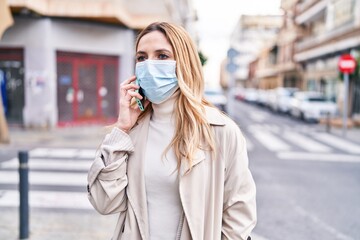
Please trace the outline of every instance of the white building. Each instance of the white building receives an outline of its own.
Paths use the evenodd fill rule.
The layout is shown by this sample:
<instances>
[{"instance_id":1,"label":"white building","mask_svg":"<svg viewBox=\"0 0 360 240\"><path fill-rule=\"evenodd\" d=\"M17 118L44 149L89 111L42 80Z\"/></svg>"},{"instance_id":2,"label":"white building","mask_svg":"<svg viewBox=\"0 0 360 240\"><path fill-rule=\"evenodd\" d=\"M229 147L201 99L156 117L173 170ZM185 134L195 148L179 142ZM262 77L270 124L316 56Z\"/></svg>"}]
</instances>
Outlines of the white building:
<instances>
[{"instance_id":1,"label":"white building","mask_svg":"<svg viewBox=\"0 0 360 240\"><path fill-rule=\"evenodd\" d=\"M117 118L118 108L118 93L120 81L126 79L134 73L134 43L138 31L150 23L156 21L171 21L188 27L190 32L192 24L196 17L190 0L155 0L151 1L139 0L128 1L124 0L95 0L91 1L81 0L42 0L36 1L8 0L15 22L13 26L7 29L0 42L0 79L7 119L9 124L15 124L27 127L51 127L76 124L113 122Z\"/></svg>"},{"instance_id":2,"label":"white building","mask_svg":"<svg viewBox=\"0 0 360 240\"><path fill-rule=\"evenodd\" d=\"M227 58L228 62L231 61L238 67L234 73L233 79L235 79L237 84L244 85L245 80L248 80L249 72L249 65L258 55L263 48L268 44L272 44L275 39L278 32L282 24L282 16L278 15L267 15L261 16L243 15L240 19L233 32L231 36L230 43L231 48L235 49L238 53L238 55L232 59Z\"/></svg>"}]
</instances>

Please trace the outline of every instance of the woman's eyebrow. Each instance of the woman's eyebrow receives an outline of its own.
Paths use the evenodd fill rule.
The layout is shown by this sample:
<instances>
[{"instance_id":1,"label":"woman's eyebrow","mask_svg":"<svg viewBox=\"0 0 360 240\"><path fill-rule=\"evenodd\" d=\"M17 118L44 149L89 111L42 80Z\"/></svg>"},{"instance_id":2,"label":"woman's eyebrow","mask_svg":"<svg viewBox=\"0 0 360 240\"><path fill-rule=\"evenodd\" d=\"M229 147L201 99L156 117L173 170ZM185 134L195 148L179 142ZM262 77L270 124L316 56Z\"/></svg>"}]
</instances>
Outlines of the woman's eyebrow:
<instances>
[{"instance_id":1,"label":"woman's eyebrow","mask_svg":"<svg viewBox=\"0 0 360 240\"><path fill-rule=\"evenodd\" d=\"M136 55L145 54L147 53L144 51L138 51L137 53L136 51Z\"/></svg>"},{"instance_id":2,"label":"woman's eyebrow","mask_svg":"<svg viewBox=\"0 0 360 240\"><path fill-rule=\"evenodd\" d=\"M158 49L154 52L166 52L170 54L171 54L173 53L169 50L167 49Z\"/></svg>"}]
</instances>

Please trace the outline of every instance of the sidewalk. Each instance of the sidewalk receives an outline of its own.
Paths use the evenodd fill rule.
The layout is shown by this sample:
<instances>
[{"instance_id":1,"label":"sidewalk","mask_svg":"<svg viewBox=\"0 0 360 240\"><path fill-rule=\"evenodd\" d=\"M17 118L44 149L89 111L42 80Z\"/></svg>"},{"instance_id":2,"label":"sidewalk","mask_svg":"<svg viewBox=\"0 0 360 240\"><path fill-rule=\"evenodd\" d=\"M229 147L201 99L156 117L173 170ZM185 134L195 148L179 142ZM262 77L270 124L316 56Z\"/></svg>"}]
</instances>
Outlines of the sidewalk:
<instances>
[{"instance_id":1,"label":"sidewalk","mask_svg":"<svg viewBox=\"0 0 360 240\"><path fill-rule=\"evenodd\" d=\"M56 128L48 130L34 129L26 129L13 127L9 129L10 139L10 144L0 144L0 149L8 148L9 149L15 149L19 150L23 149L27 150L36 147L53 147L76 148L97 148L101 142L106 133L110 131L109 128L102 126L91 125L93 126L76 127L60 128Z\"/></svg>"}]
</instances>

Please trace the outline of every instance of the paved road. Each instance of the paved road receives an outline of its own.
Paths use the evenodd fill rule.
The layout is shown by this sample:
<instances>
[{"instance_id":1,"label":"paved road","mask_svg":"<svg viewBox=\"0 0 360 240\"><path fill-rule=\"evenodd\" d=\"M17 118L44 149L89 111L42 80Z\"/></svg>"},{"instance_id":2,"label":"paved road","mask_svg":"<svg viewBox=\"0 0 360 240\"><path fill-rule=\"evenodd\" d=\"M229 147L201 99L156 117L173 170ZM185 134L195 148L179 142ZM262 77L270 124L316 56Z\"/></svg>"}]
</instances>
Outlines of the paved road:
<instances>
[{"instance_id":1,"label":"paved road","mask_svg":"<svg viewBox=\"0 0 360 240\"><path fill-rule=\"evenodd\" d=\"M237 102L234 107L236 114L234 118L240 126L247 138L250 163L258 188L258 211L259 221L254 234L254 240L266 240L343 239L360 239L360 165L360 138L356 141L326 133L324 126L303 123L284 116L275 115L268 111L248 104ZM46 239L109 239L116 223L116 216L101 216L94 211L87 200L85 187L87 171L93 159L94 152L102 136L96 128L83 128L81 133L71 129L57 130L53 133L13 132L14 142L9 148L0 148L0 239L18 239L18 200L17 185L18 179L16 154L18 149L26 149L30 151L30 178L31 190L30 195L31 217L30 221L31 239L39 240Z\"/></svg>"},{"instance_id":2,"label":"paved road","mask_svg":"<svg viewBox=\"0 0 360 240\"><path fill-rule=\"evenodd\" d=\"M295 240L313 239L340 240L360 239L360 143L336 135L326 133L325 127L315 124L307 124L283 115L278 115L259 107L240 102L234 105L236 109L234 118L240 126L248 140L248 145L250 164L258 188L258 215L259 221L255 231L259 235L265 239L278 240L288 239Z\"/></svg>"}]
</instances>

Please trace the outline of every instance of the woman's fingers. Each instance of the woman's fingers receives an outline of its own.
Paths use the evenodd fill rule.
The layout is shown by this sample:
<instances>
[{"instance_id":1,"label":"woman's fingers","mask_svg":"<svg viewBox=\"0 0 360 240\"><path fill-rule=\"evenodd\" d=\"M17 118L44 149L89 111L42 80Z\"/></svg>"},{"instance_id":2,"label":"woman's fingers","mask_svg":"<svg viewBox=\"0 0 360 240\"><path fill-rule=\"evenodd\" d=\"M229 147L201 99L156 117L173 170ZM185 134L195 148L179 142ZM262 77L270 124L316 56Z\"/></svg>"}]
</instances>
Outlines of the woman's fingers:
<instances>
[{"instance_id":1,"label":"woman's fingers","mask_svg":"<svg viewBox=\"0 0 360 240\"><path fill-rule=\"evenodd\" d=\"M135 75L133 76L128 79L127 79L120 84L122 85L126 85L131 83L136 80L136 76Z\"/></svg>"},{"instance_id":2,"label":"woman's fingers","mask_svg":"<svg viewBox=\"0 0 360 240\"><path fill-rule=\"evenodd\" d=\"M138 92L130 90L128 90L127 93L129 95L132 97L135 97L139 99L143 99L143 98Z\"/></svg>"}]
</instances>

